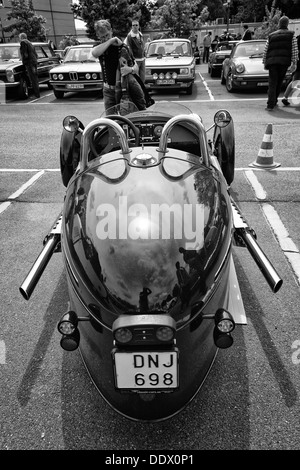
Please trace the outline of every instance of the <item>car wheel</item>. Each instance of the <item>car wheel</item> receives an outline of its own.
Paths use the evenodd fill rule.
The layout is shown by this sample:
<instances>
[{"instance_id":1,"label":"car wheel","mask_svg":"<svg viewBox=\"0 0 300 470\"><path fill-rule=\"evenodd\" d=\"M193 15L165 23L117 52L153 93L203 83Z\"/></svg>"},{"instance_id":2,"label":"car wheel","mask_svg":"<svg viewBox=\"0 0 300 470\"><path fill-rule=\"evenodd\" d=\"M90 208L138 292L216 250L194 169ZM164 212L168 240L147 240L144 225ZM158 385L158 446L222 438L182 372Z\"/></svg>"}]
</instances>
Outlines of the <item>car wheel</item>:
<instances>
[{"instance_id":1,"label":"car wheel","mask_svg":"<svg viewBox=\"0 0 300 470\"><path fill-rule=\"evenodd\" d=\"M187 95L192 95L193 87L193 82L187 89Z\"/></svg>"},{"instance_id":2,"label":"car wheel","mask_svg":"<svg viewBox=\"0 0 300 470\"><path fill-rule=\"evenodd\" d=\"M21 77L20 79L20 83L18 88L17 95L18 98L23 100L28 99L29 95L29 92L27 83L25 79Z\"/></svg>"},{"instance_id":3,"label":"car wheel","mask_svg":"<svg viewBox=\"0 0 300 470\"><path fill-rule=\"evenodd\" d=\"M62 99L64 97L64 93L63 91L59 91L54 89L53 91L54 95L57 99Z\"/></svg>"},{"instance_id":4,"label":"car wheel","mask_svg":"<svg viewBox=\"0 0 300 470\"><path fill-rule=\"evenodd\" d=\"M225 85L226 81L224 76L224 72L222 68L221 73L221 84L224 85Z\"/></svg>"},{"instance_id":5,"label":"car wheel","mask_svg":"<svg viewBox=\"0 0 300 470\"><path fill-rule=\"evenodd\" d=\"M233 80L232 74L233 73L229 72L226 78L226 87L227 91L231 93L232 92L234 91Z\"/></svg>"},{"instance_id":6,"label":"car wheel","mask_svg":"<svg viewBox=\"0 0 300 470\"><path fill-rule=\"evenodd\" d=\"M209 63L208 65L208 74L212 75L211 74L211 68Z\"/></svg>"},{"instance_id":7,"label":"car wheel","mask_svg":"<svg viewBox=\"0 0 300 470\"><path fill-rule=\"evenodd\" d=\"M216 70L212 68L211 69L211 77L216 77L217 75Z\"/></svg>"},{"instance_id":8,"label":"car wheel","mask_svg":"<svg viewBox=\"0 0 300 470\"><path fill-rule=\"evenodd\" d=\"M53 88L51 84L49 83L51 82L47 82L47 86L49 90L52 90Z\"/></svg>"}]
</instances>

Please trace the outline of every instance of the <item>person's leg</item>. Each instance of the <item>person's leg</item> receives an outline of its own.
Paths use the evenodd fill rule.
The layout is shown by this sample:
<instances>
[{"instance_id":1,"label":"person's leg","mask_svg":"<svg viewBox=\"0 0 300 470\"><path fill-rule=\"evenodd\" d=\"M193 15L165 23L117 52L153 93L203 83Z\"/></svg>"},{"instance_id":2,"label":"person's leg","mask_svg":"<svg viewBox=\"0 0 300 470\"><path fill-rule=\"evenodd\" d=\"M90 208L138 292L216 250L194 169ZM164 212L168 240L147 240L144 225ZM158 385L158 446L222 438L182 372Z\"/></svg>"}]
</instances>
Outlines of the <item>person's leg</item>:
<instances>
[{"instance_id":1,"label":"person's leg","mask_svg":"<svg viewBox=\"0 0 300 470\"><path fill-rule=\"evenodd\" d=\"M30 80L34 95L38 98L40 97L39 83L38 78L37 71L37 67L34 65L30 64L26 66L28 75L29 75Z\"/></svg>"},{"instance_id":2,"label":"person's leg","mask_svg":"<svg viewBox=\"0 0 300 470\"><path fill-rule=\"evenodd\" d=\"M277 83L278 77L277 66L273 65L269 67L269 83L268 92L267 109L273 109L275 106L277 99L276 95Z\"/></svg>"},{"instance_id":3,"label":"person's leg","mask_svg":"<svg viewBox=\"0 0 300 470\"><path fill-rule=\"evenodd\" d=\"M103 96L104 106L106 111L116 105L116 101L115 90L104 87L103 90Z\"/></svg>"},{"instance_id":4,"label":"person's leg","mask_svg":"<svg viewBox=\"0 0 300 470\"><path fill-rule=\"evenodd\" d=\"M146 108L146 103L144 93L140 85L131 73L128 76L128 93L130 97L130 100L136 105L139 110L145 110Z\"/></svg>"},{"instance_id":5,"label":"person's leg","mask_svg":"<svg viewBox=\"0 0 300 470\"><path fill-rule=\"evenodd\" d=\"M145 83L145 60L138 62L139 66L139 75L143 83Z\"/></svg>"},{"instance_id":6,"label":"person's leg","mask_svg":"<svg viewBox=\"0 0 300 470\"><path fill-rule=\"evenodd\" d=\"M287 70L288 67L284 66L278 66L278 73L276 91L276 104L282 88L283 81L285 77Z\"/></svg>"}]
</instances>

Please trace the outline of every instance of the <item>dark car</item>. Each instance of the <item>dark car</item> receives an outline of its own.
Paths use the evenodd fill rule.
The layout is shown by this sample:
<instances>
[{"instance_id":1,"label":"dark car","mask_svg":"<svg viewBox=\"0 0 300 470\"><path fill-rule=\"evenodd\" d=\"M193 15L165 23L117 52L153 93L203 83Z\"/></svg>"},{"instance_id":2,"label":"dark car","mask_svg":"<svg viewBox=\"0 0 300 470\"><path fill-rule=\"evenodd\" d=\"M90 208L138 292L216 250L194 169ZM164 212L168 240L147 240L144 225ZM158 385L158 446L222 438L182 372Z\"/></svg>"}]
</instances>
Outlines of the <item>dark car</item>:
<instances>
[{"instance_id":1,"label":"dark car","mask_svg":"<svg viewBox=\"0 0 300 470\"><path fill-rule=\"evenodd\" d=\"M228 58L223 61L221 76L221 83L226 85L227 92L232 92L236 90L249 89L263 89L267 90L269 77L269 72L264 67L262 59L266 43L266 39L257 39L259 40L240 41L234 48ZM290 72L288 72L283 82L283 86L286 86L291 76Z\"/></svg>"},{"instance_id":2,"label":"dark car","mask_svg":"<svg viewBox=\"0 0 300 470\"><path fill-rule=\"evenodd\" d=\"M53 89L54 94L57 99L62 99L67 92L89 92L94 91L103 94L103 80L101 66L99 60L92 55L93 42L88 44L85 44L70 46L67 51L61 64L53 68L50 73L50 83Z\"/></svg>"},{"instance_id":3,"label":"dark car","mask_svg":"<svg viewBox=\"0 0 300 470\"><path fill-rule=\"evenodd\" d=\"M208 64L208 73L212 76L210 77L220 76L222 68L222 64L225 59L229 57L233 48L238 41L224 41L219 43L218 43L214 51L210 53Z\"/></svg>"},{"instance_id":4,"label":"dark car","mask_svg":"<svg viewBox=\"0 0 300 470\"><path fill-rule=\"evenodd\" d=\"M27 99L29 95L29 90L31 84L21 60L20 55L20 43L5 43L0 45L0 81L5 84L6 91L11 93L15 98L22 99ZM49 71L54 65L59 63L60 59L47 43L33 42L36 51L38 56L38 67L37 65L38 79L40 84L47 84L50 88L49 79Z\"/></svg>"}]
</instances>

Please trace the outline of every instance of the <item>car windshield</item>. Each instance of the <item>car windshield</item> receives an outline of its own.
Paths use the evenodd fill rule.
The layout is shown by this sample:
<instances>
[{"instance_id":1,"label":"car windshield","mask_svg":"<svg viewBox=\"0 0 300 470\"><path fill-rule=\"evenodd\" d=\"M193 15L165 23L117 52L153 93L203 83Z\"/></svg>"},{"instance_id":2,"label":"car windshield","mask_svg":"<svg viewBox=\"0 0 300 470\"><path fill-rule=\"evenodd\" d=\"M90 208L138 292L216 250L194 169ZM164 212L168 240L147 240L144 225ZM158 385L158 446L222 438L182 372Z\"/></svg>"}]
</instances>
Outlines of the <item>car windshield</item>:
<instances>
[{"instance_id":1,"label":"car windshield","mask_svg":"<svg viewBox=\"0 0 300 470\"><path fill-rule=\"evenodd\" d=\"M217 48L217 50L218 52L223 51L228 51L232 50L236 43L232 43L224 42L226 43L222 42L224 43L219 44Z\"/></svg>"},{"instance_id":2,"label":"car windshield","mask_svg":"<svg viewBox=\"0 0 300 470\"><path fill-rule=\"evenodd\" d=\"M19 50L19 45L14 45L10 46L9 44L1 44L0 47L0 61L3 62L10 60L18 60L20 59Z\"/></svg>"},{"instance_id":3,"label":"car windshield","mask_svg":"<svg viewBox=\"0 0 300 470\"><path fill-rule=\"evenodd\" d=\"M65 57L63 62L65 63L70 62L97 62L97 60L92 54L92 48L90 47L84 47L80 48L70 48L67 53Z\"/></svg>"},{"instance_id":4,"label":"car windshield","mask_svg":"<svg viewBox=\"0 0 300 470\"><path fill-rule=\"evenodd\" d=\"M162 41L153 42L149 44L146 57L165 56L191 56L192 54L190 41L174 41L170 40Z\"/></svg>"},{"instance_id":5,"label":"car windshield","mask_svg":"<svg viewBox=\"0 0 300 470\"><path fill-rule=\"evenodd\" d=\"M236 48L234 53L234 57L247 57L251 58L256 57L262 57L263 55L264 50L266 42L265 41L263 42L248 42L250 43L243 42L239 44Z\"/></svg>"}]
</instances>

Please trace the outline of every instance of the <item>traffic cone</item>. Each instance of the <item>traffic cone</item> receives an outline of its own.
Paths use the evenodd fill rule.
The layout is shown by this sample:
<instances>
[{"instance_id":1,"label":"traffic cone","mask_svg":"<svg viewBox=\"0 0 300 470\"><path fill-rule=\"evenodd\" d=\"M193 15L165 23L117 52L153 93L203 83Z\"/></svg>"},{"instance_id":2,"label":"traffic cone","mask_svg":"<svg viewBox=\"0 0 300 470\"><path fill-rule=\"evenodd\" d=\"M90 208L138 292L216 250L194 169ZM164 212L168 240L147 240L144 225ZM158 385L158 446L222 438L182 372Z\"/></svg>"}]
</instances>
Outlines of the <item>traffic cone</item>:
<instances>
[{"instance_id":1,"label":"traffic cone","mask_svg":"<svg viewBox=\"0 0 300 470\"><path fill-rule=\"evenodd\" d=\"M273 169L282 165L273 161L273 153L272 128L272 124L268 124L264 135L263 139L256 161L248 165L251 167L255 167L265 169Z\"/></svg>"}]
</instances>

